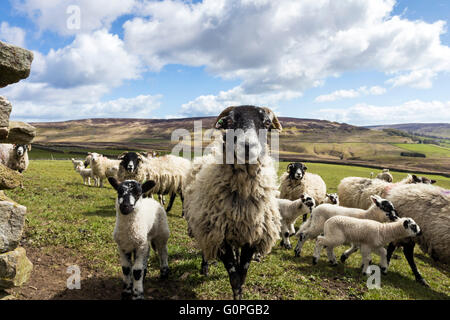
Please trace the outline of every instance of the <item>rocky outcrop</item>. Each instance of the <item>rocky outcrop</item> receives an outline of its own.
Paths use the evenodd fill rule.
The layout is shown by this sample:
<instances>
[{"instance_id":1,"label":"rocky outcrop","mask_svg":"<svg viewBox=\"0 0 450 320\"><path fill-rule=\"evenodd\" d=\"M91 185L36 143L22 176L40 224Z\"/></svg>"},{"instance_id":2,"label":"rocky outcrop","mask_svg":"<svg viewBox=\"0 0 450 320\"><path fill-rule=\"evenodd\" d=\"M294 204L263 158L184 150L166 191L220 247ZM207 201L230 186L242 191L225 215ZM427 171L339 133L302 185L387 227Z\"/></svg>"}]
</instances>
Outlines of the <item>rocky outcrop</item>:
<instances>
[{"instance_id":1,"label":"rocky outcrop","mask_svg":"<svg viewBox=\"0 0 450 320\"><path fill-rule=\"evenodd\" d=\"M22 185L23 175L1 164L0 165L0 295L2 290L22 285L29 279L33 265L26 256L25 249L18 247L22 236L25 221L26 207L20 205L7 197L2 190L17 188ZM0 88L17 82L28 77L30 72L33 55L31 51L0 42ZM25 123L10 121L10 116L12 108L11 103L4 97L0 97L0 143L23 144L30 144L33 140L36 134L36 128Z\"/></svg>"},{"instance_id":2,"label":"rocky outcrop","mask_svg":"<svg viewBox=\"0 0 450 320\"><path fill-rule=\"evenodd\" d=\"M29 278L32 271L33 265L26 255L26 250L20 247L12 251L6 253L0 254L0 289L7 289L20 286L26 282Z\"/></svg>"},{"instance_id":3,"label":"rocky outcrop","mask_svg":"<svg viewBox=\"0 0 450 320\"><path fill-rule=\"evenodd\" d=\"M10 84L16 83L23 79L25 79L29 76L31 68L31 64L34 57L32 52L25 49L4 43L0 41L0 88L4 87Z\"/></svg>"},{"instance_id":4,"label":"rocky outcrop","mask_svg":"<svg viewBox=\"0 0 450 320\"><path fill-rule=\"evenodd\" d=\"M25 220L26 211L26 207L9 202L1 201L0 204L0 253L4 253L16 249L21 239Z\"/></svg>"}]
</instances>

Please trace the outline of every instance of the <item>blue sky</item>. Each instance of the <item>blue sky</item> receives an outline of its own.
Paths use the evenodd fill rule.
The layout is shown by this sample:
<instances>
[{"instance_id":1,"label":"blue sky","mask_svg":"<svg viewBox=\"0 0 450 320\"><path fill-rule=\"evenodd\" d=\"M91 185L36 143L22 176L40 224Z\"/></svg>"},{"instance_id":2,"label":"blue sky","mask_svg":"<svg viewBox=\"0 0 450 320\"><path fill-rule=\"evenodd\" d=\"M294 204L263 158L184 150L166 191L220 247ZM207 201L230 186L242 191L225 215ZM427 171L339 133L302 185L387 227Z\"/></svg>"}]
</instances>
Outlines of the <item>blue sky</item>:
<instances>
[{"instance_id":1,"label":"blue sky","mask_svg":"<svg viewBox=\"0 0 450 320\"><path fill-rule=\"evenodd\" d=\"M12 0L0 2L0 40L28 48L35 53L31 76L26 80L0 90L14 104L11 119L29 121L56 121L96 117L123 118L165 118L216 115L228 105L251 104L268 106L281 116L316 118L362 125L417 122L450 122L450 91L448 85L450 78L450 36L447 31L450 14L450 1L360 0L323 1L313 0L206 0L202 1L90 0Z\"/></svg>"}]
</instances>

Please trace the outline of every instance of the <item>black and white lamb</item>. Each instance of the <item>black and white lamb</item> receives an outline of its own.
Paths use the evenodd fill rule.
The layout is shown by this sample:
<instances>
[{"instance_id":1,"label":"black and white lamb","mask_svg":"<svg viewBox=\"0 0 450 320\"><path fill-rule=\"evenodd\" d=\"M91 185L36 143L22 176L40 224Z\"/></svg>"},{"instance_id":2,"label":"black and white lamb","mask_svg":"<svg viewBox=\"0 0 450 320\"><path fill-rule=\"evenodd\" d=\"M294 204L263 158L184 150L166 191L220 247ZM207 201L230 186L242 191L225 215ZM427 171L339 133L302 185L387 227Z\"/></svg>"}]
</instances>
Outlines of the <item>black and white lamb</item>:
<instances>
[{"instance_id":1,"label":"black and white lamb","mask_svg":"<svg viewBox=\"0 0 450 320\"><path fill-rule=\"evenodd\" d=\"M280 215L276 196L277 186L277 175L273 159L269 156L267 141L267 130L281 130L281 126L276 116L270 109L252 106L240 106L226 108L216 120L214 127L223 130L223 140L217 142L224 158L205 156L212 161L198 161L199 165L192 166L196 173L187 175L193 179L185 190L184 210L189 230L202 250L204 263L217 258L222 261L228 273L234 299L241 299L243 286L254 254L267 255L280 237Z\"/></svg>"},{"instance_id":2,"label":"black and white lamb","mask_svg":"<svg viewBox=\"0 0 450 320\"><path fill-rule=\"evenodd\" d=\"M148 181L142 185L136 181L128 180L120 183L114 178L107 178L112 186L117 192L116 205L116 222L113 237L118 246L122 267L124 288L122 294L122 299L144 299L143 283L147 272L147 265L150 252L150 246L157 252L160 262L160 277L163 279L167 278L169 274L167 244L170 233L164 208L156 201L150 198L144 198L141 196L155 186L155 181Z\"/></svg>"},{"instance_id":3,"label":"black and white lamb","mask_svg":"<svg viewBox=\"0 0 450 320\"><path fill-rule=\"evenodd\" d=\"M387 252L383 245L407 237L414 237L421 234L420 228L412 218L397 218L394 222L386 223L346 216L334 216L326 221L324 225L324 235L317 238L317 245L314 254L314 258L318 261L322 247L326 247L329 261L333 266L337 264L336 258L334 254L334 248L339 245L348 244L359 246L362 257L362 273L368 275L368 269L371 259L371 251L377 253L380 257L381 271L386 275L388 266Z\"/></svg>"},{"instance_id":4,"label":"black and white lamb","mask_svg":"<svg viewBox=\"0 0 450 320\"><path fill-rule=\"evenodd\" d=\"M289 237L295 235L295 230L294 226L296 221L298 217L306 215L311 212L315 205L314 199L307 194L302 194L299 199L294 201L286 199L278 199L279 210L281 217L281 234L282 240L280 245L287 249L291 249L292 247L290 242Z\"/></svg>"},{"instance_id":5,"label":"black and white lamb","mask_svg":"<svg viewBox=\"0 0 450 320\"><path fill-rule=\"evenodd\" d=\"M282 175L280 179L280 194L279 198L293 200L299 199L300 195L306 193L314 198L316 204L318 205L324 202L326 198L326 184L320 176L316 174L306 172L307 168L304 164L297 162L295 163L290 163L287 168L287 172Z\"/></svg>"}]
</instances>

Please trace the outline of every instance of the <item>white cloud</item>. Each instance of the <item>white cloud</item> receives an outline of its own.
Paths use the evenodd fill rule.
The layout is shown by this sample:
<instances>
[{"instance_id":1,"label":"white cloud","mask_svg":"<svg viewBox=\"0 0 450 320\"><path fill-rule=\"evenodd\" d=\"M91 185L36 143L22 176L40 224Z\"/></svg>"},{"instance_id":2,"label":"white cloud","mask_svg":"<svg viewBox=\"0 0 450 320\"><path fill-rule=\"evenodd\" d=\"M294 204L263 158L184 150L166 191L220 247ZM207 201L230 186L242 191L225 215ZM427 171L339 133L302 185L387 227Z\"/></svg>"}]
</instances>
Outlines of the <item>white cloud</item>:
<instances>
[{"instance_id":1,"label":"white cloud","mask_svg":"<svg viewBox=\"0 0 450 320\"><path fill-rule=\"evenodd\" d=\"M0 27L0 40L20 47L25 47L25 40L26 34L24 30L18 27L11 26L6 22L1 22Z\"/></svg>"},{"instance_id":2,"label":"white cloud","mask_svg":"<svg viewBox=\"0 0 450 320\"><path fill-rule=\"evenodd\" d=\"M386 89L382 87L375 86L368 88L364 86L356 90L352 89L348 90L338 90L333 92L329 94L317 96L314 101L319 103L326 102L330 102L342 99L356 98L365 95L381 95L385 93Z\"/></svg>"},{"instance_id":3,"label":"white cloud","mask_svg":"<svg viewBox=\"0 0 450 320\"><path fill-rule=\"evenodd\" d=\"M409 86L414 88L423 89L428 89L432 87L432 82L433 78L437 75L437 72L429 69L424 69L422 70L415 70L410 72L406 74L401 74L397 76L386 81L386 84L390 84L394 87L405 86Z\"/></svg>"},{"instance_id":4,"label":"white cloud","mask_svg":"<svg viewBox=\"0 0 450 320\"><path fill-rule=\"evenodd\" d=\"M376 106L364 104L358 104L352 107L344 109L321 109L313 115L320 119L349 123L357 125L395 124L402 123L420 123L443 122L450 122L450 101L431 101L411 100L400 105L390 106Z\"/></svg>"},{"instance_id":5,"label":"white cloud","mask_svg":"<svg viewBox=\"0 0 450 320\"><path fill-rule=\"evenodd\" d=\"M55 121L71 119L98 118L151 118L154 110L160 107L162 95L151 96L153 95L141 95L133 98L123 98L102 102L96 102L82 101L75 105L68 101L59 100L59 104L48 104L44 101L31 101L33 100L20 101L10 100L14 106L11 116L11 119L33 122L46 121Z\"/></svg>"},{"instance_id":6,"label":"white cloud","mask_svg":"<svg viewBox=\"0 0 450 320\"><path fill-rule=\"evenodd\" d=\"M195 99L194 100L182 105L181 110L181 114L175 117L185 116L188 117L193 116L216 115L222 111L226 107L234 105L254 105L269 106L275 109L275 105L281 100L289 100L300 96L300 94L295 92L288 92L264 94L246 94L242 88L239 86L227 91L222 91L217 95L206 95L200 96Z\"/></svg>"},{"instance_id":7,"label":"white cloud","mask_svg":"<svg viewBox=\"0 0 450 320\"><path fill-rule=\"evenodd\" d=\"M26 15L36 23L41 31L49 30L57 33L61 35L70 35L93 31L102 28L109 28L114 21L119 17L125 14L131 13L136 4L136 0L122 0L118 1L102 0L12 0L12 5L17 11ZM67 22L71 15L67 13L68 7L74 5L80 7L81 19L80 29L68 29Z\"/></svg>"},{"instance_id":8,"label":"white cloud","mask_svg":"<svg viewBox=\"0 0 450 320\"><path fill-rule=\"evenodd\" d=\"M243 93L248 95L294 92L300 93L331 76L337 76L348 71L367 70L381 72L394 77L404 73L427 69L436 73L450 70L450 47L441 44L440 35L445 32L445 21L430 23L422 21L411 21L391 14L395 0L355 0L329 1L305 0L301 1L281 0L277 1L259 0L205 0L199 3L165 0L144 2L139 12L140 16L124 23L124 39L130 51L139 55L150 69L157 71L167 64L180 64L192 66L205 66L208 72L226 79L240 79Z\"/></svg>"}]
</instances>

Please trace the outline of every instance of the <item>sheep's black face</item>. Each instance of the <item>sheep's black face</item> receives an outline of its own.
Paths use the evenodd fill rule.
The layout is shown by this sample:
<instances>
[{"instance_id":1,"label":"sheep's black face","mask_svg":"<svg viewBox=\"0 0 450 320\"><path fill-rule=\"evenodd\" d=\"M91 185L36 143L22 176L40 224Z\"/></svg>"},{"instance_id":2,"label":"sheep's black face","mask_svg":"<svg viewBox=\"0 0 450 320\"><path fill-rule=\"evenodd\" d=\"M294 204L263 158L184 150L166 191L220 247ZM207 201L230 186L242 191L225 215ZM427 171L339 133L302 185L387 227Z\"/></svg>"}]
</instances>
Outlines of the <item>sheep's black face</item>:
<instances>
[{"instance_id":1,"label":"sheep's black face","mask_svg":"<svg viewBox=\"0 0 450 320\"><path fill-rule=\"evenodd\" d=\"M270 109L251 106L228 107L218 118L215 124L215 128L226 130L223 136L225 142L224 149L227 163L233 163L244 164L254 164L266 152L267 132L273 129L281 130L281 126L276 117Z\"/></svg>"},{"instance_id":2,"label":"sheep's black face","mask_svg":"<svg viewBox=\"0 0 450 320\"><path fill-rule=\"evenodd\" d=\"M133 152L129 152L129 153L124 154L118 158L122 161L121 162L120 165L126 170L131 173L135 173L137 169L140 161L141 161L141 159L137 153Z\"/></svg>"},{"instance_id":3,"label":"sheep's black face","mask_svg":"<svg viewBox=\"0 0 450 320\"><path fill-rule=\"evenodd\" d=\"M142 185L136 181L132 180L127 180L119 184L119 182L114 178L108 178L108 180L112 186L117 192L117 204L118 202L120 212L124 215L127 215L133 212L138 201L142 196L142 194L147 192L151 190L155 185L155 181L148 181Z\"/></svg>"},{"instance_id":4,"label":"sheep's black face","mask_svg":"<svg viewBox=\"0 0 450 320\"><path fill-rule=\"evenodd\" d=\"M419 236L423 233L422 232L420 228L415 222L413 219L407 218L404 222L403 224L404 228L410 231L410 235L413 236Z\"/></svg>"},{"instance_id":5,"label":"sheep's black face","mask_svg":"<svg viewBox=\"0 0 450 320\"><path fill-rule=\"evenodd\" d=\"M300 197L303 203L304 204L311 209L312 208L315 206L315 200L310 196L306 194L304 194Z\"/></svg>"},{"instance_id":6,"label":"sheep's black face","mask_svg":"<svg viewBox=\"0 0 450 320\"><path fill-rule=\"evenodd\" d=\"M326 194L326 195L329 199L331 203L335 205L338 204L338 195L335 193L331 194Z\"/></svg>"},{"instance_id":7,"label":"sheep's black face","mask_svg":"<svg viewBox=\"0 0 450 320\"><path fill-rule=\"evenodd\" d=\"M415 175L412 175L413 179L414 184L415 183L432 184L436 183L436 180L433 180L426 177L419 177Z\"/></svg>"},{"instance_id":8,"label":"sheep's black face","mask_svg":"<svg viewBox=\"0 0 450 320\"><path fill-rule=\"evenodd\" d=\"M386 216L392 221L399 219L398 214L396 210L391 202L378 196L372 196L371 198L373 202L374 202L376 206L386 213Z\"/></svg>"},{"instance_id":9,"label":"sheep's black face","mask_svg":"<svg viewBox=\"0 0 450 320\"><path fill-rule=\"evenodd\" d=\"M28 148L24 145L16 145L15 148L16 155L19 157L22 157L25 153L27 149Z\"/></svg>"},{"instance_id":10,"label":"sheep's black face","mask_svg":"<svg viewBox=\"0 0 450 320\"><path fill-rule=\"evenodd\" d=\"M298 162L294 163L288 164L287 171L289 174L289 178L292 180L302 180L306 172L307 168L304 164Z\"/></svg>"}]
</instances>

